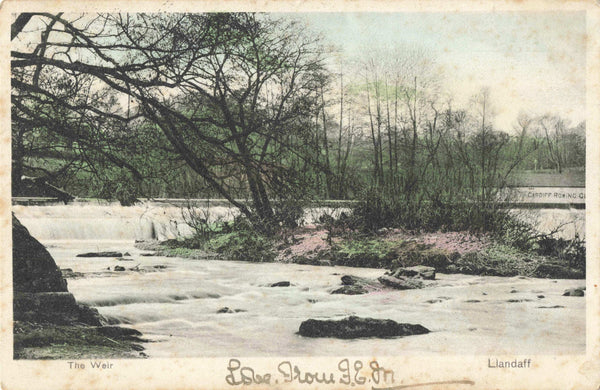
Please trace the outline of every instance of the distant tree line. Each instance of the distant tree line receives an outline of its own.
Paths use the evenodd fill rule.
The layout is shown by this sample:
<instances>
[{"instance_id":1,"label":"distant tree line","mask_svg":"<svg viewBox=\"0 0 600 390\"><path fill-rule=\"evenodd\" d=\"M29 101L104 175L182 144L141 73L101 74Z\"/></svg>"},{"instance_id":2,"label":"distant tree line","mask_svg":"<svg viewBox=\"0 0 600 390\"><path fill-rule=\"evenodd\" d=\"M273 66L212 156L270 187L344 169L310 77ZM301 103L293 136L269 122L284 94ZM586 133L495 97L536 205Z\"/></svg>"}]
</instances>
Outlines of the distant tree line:
<instances>
[{"instance_id":1,"label":"distant tree line","mask_svg":"<svg viewBox=\"0 0 600 390\"><path fill-rule=\"evenodd\" d=\"M464 201L492 205L496 192L516 170L564 169L585 166L585 122L574 126L558 116L519 116L510 134L494 128L492 91L483 88L466 108L455 107L442 91L431 58L416 49L372 55L331 66L333 55L321 38L312 36L295 20L251 13L171 14L91 14L77 15L30 13L15 16L12 27L12 159L13 195L21 193L21 176L42 178L79 196L115 198L127 203L146 197L225 197L259 228L270 232L281 223L287 205L310 199L360 199L369 197L404 205L410 219L426 204L441 208Z\"/></svg>"}]
</instances>

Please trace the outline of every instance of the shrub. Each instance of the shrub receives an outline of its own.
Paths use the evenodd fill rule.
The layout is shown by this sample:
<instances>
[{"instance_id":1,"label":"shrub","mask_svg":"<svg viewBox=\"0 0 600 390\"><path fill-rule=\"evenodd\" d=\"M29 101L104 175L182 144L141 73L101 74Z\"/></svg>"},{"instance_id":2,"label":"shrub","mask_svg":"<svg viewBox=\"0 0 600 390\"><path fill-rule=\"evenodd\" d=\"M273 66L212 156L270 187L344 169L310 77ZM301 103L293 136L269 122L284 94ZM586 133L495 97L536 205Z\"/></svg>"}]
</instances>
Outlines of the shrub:
<instances>
[{"instance_id":1,"label":"shrub","mask_svg":"<svg viewBox=\"0 0 600 390\"><path fill-rule=\"evenodd\" d=\"M396 254L387 242L375 239L356 239L354 240L345 240L337 246L333 247L333 256L335 263L339 265L359 267L387 268L395 258Z\"/></svg>"},{"instance_id":2,"label":"shrub","mask_svg":"<svg viewBox=\"0 0 600 390\"><path fill-rule=\"evenodd\" d=\"M275 202L274 203L274 209L275 219L280 226L284 228L295 228L304 224L303 215L304 217L304 209L302 203L294 199L287 199Z\"/></svg>"},{"instance_id":3,"label":"shrub","mask_svg":"<svg viewBox=\"0 0 600 390\"><path fill-rule=\"evenodd\" d=\"M240 230L227 233L223 233L216 236L207 242L205 246L206 249L222 254L231 259L236 260L258 262L269 262L274 261L276 254L270 239L251 231L241 231Z\"/></svg>"},{"instance_id":4,"label":"shrub","mask_svg":"<svg viewBox=\"0 0 600 390\"><path fill-rule=\"evenodd\" d=\"M371 190L364 193L352 209L352 227L363 232L374 232L382 228L399 228L422 231L454 231L491 232L503 230L505 221L508 215L506 211L497 208L493 202L460 201L444 202L440 200L430 201L423 201L409 200L396 196L389 196L379 191Z\"/></svg>"},{"instance_id":5,"label":"shrub","mask_svg":"<svg viewBox=\"0 0 600 390\"><path fill-rule=\"evenodd\" d=\"M575 235L574 239L570 240L566 240L561 238L555 238L545 235L536 241L538 245L537 252L542 255L554 257L564 264L581 272L585 275L586 267L586 252L585 241L580 238L579 235Z\"/></svg>"},{"instance_id":6,"label":"shrub","mask_svg":"<svg viewBox=\"0 0 600 390\"><path fill-rule=\"evenodd\" d=\"M343 241L333 248L333 258L338 265L394 269L398 267L406 267L418 265L424 265L434 267L439 271L443 271L457 258L457 254L452 254L445 250L433 247L429 245L410 240L406 241L386 241L378 239L368 238L363 238L358 236L353 239Z\"/></svg>"},{"instance_id":7,"label":"shrub","mask_svg":"<svg viewBox=\"0 0 600 390\"><path fill-rule=\"evenodd\" d=\"M195 207L189 200L186 207L181 210L182 217L184 221L194 232L194 239L200 243L210 240L214 235L227 229L228 224L220 219L220 218L212 222L211 214L210 201L208 202L206 207Z\"/></svg>"},{"instance_id":8,"label":"shrub","mask_svg":"<svg viewBox=\"0 0 600 390\"><path fill-rule=\"evenodd\" d=\"M98 181L96 184L100 189L92 195L109 200L115 199L119 201L122 206L130 206L138 202L139 190L139 184L134 181L130 174L122 170L115 172L109 171L106 177L93 179Z\"/></svg>"}]
</instances>

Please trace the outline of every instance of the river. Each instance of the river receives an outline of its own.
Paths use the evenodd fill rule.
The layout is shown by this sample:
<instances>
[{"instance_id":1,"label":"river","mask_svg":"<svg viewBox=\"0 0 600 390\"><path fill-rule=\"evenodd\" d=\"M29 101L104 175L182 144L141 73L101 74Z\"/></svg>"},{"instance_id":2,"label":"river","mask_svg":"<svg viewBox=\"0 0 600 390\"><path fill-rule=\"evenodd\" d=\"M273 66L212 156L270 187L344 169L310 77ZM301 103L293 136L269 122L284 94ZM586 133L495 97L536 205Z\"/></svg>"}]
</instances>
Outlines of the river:
<instances>
[{"instance_id":1,"label":"river","mask_svg":"<svg viewBox=\"0 0 600 390\"><path fill-rule=\"evenodd\" d=\"M315 266L274 263L256 263L141 256L142 251L134 248L134 239L167 238L186 232L179 209L151 204L130 207L102 204L77 204L50 206L12 206L16 216L48 249L60 267L83 273L83 277L68 280L68 287L78 301L92 305L112 321L136 328L152 341L144 345L149 357L286 356L327 355L334 356L366 355L373 356L452 353L488 355L511 354L571 354L585 352L585 298L562 296L564 289L583 286L584 280L557 280L516 277L509 278L437 274L436 286L418 290L386 291L350 296L329 294L340 285L340 277L346 274L376 278L384 273L379 269ZM418 323L431 330L430 334L382 340L374 339L345 340L304 338L296 334L301 322L309 318L343 318L350 315L392 319L399 322ZM119 261L113 258L78 258L78 252L116 250L130 253L132 261ZM144 271L109 272L115 265L136 266ZM229 216L232 210L224 207L212 211L215 218ZM270 287L274 282L291 281L290 287ZM229 307L233 313L217 313L223 307Z\"/></svg>"}]
</instances>

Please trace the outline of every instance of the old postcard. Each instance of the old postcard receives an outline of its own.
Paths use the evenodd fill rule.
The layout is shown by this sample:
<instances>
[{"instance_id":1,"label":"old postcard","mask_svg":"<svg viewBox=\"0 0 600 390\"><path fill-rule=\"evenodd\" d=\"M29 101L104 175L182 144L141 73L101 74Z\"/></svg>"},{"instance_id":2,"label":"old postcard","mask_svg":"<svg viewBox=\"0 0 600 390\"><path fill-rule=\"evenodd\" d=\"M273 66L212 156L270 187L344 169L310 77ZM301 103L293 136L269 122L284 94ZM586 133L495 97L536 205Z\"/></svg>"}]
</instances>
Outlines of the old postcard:
<instances>
[{"instance_id":1,"label":"old postcard","mask_svg":"<svg viewBox=\"0 0 600 390\"><path fill-rule=\"evenodd\" d=\"M600 389L599 196L600 8L594 1L436 2L398 1L263 1L5 1L0 8L3 65L0 77L2 131L0 171L2 287L0 388L4 389L591 389Z\"/></svg>"}]
</instances>

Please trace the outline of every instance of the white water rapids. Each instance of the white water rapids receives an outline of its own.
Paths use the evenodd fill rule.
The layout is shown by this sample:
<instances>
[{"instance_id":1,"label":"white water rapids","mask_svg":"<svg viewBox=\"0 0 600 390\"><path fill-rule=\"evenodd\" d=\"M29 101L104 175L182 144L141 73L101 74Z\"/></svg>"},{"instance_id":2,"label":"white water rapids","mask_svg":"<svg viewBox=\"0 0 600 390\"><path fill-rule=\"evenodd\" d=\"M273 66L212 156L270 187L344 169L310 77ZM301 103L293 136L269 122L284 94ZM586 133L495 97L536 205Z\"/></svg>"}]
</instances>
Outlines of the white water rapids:
<instances>
[{"instance_id":1,"label":"white water rapids","mask_svg":"<svg viewBox=\"0 0 600 390\"><path fill-rule=\"evenodd\" d=\"M557 280L514 277L510 278L437 274L437 286L418 290L388 291L352 296L330 294L345 274L375 278L382 275L385 270L341 267L326 267L273 263L252 263L143 256L133 246L135 239L168 238L185 231L179 208L148 204L132 207L75 203L71 205L41 206L13 206L14 213L36 238L46 245L60 267L83 273L85 277L68 280L68 287L78 301L97 307L101 314L141 331L151 342L145 344L147 354L152 357L279 356L333 355L339 356L366 355L375 356L448 353L453 354L534 354L583 353L585 349L585 298L562 296L564 289L583 286L584 280ZM387 319L423 325L430 330L430 334L390 339L368 339L348 340L304 338L296 334L301 322L309 318L324 319L340 319L350 315ZM114 258L77 258L78 253L105 250L129 252L133 261L119 261ZM107 271L117 265L129 268L137 265L151 272ZM268 287L278 281L291 281L291 287ZM213 212L226 218L232 211L224 207ZM240 311L231 313L216 313L224 307ZM167 267L155 270L155 264Z\"/></svg>"}]
</instances>

